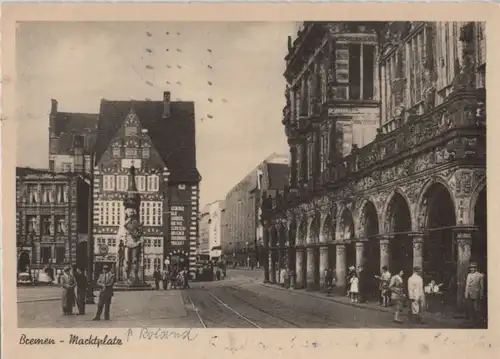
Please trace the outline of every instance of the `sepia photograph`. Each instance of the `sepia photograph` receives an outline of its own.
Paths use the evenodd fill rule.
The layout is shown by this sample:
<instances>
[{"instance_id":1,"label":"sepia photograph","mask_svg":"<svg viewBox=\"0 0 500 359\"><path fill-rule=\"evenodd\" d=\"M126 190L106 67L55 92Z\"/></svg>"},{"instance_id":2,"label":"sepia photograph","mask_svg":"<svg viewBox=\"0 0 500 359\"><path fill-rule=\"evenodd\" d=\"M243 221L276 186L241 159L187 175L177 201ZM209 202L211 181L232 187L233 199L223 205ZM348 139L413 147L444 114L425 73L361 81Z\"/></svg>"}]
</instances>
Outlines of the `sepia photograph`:
<instances>
[{"instance_id":1,"label":"sepia photograph","mask_svg":"<svg viewBox=\"0 0 500 359\"><path fill-rule=\"evenodd\" d=\"M463 21L336 21L284 22L137 22L35 21L17 22L15 38L16 106L17 123L15 184L16 248L16 271L2 273L16 282L17 328L130 328L134 327L294 329L347 328L463 329L488 328L486 150L486 23Z\"/></svg>"}]
</instances>

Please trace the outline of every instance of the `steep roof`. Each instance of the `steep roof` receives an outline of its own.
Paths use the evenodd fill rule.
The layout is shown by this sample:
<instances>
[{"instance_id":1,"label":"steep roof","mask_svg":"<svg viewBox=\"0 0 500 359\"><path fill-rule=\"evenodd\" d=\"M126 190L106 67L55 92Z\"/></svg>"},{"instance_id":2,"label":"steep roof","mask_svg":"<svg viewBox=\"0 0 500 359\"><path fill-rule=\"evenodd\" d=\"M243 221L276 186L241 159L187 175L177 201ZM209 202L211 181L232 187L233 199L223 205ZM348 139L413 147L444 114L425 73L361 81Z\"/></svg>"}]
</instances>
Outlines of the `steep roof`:
<instances>
[{"instance_id":1,"label":"steep roof","mask_svg":"<svg viewBox=\"0 0 500 359\"><path fill-rule=\"evenodd\" d=\"M53 131L56 136L59 136L63 133L82 133L89 132L98 128L99 114L79 113L57 112L54 116L53 127Z\"/></svg>"},{"instance_id":2,"label":"steep roof","mask_svg":"<svg viewBox=\"0 0 500 359\"><path fill-rule=\"evenodd\" d=\"M283 189L284 187L289 185L289 167L287 164L283 164L267 163L268 172L269 188L272 190Z\"/></svg>"},{"instance_id":3,"label":"steep roof","mask_svg":"<svg viewBox=\"0 0 500 359\"><path fill-rule=\"evenodd\" d=\"M170 181L194 183L199 182L200 176L196 166L194 102L176 101L171 102L171 112L169 118L162 118L164 106L163 101L110 101L102 99L101 101L98 128L98 134L95 148L96 160L99 160L108 147L110 142L125 120L131 109L135 112L143 127L148 130L149 135L154 146L171 172Z\"/></svg>"}]
</instances>

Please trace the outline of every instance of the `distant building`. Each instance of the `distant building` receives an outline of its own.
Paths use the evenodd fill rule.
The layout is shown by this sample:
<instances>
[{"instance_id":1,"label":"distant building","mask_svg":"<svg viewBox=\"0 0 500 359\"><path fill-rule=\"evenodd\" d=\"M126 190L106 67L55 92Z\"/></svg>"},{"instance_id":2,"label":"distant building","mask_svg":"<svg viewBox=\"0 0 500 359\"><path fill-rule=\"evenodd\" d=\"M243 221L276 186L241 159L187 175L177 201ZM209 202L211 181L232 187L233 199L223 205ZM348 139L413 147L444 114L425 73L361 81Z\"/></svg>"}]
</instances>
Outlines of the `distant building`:
<instances>
[{"instance_id":1,"label":"distant building","mask_svg":"<svg viewBox=\"0 0 500 359\"><path fill-rule=\"evenodd\" d=\"M221 249L222 233L222 228L223 214L225 210L224 205L224 201L215 201L215 202L205 205L202 210L200 216L200 238L199 255L203 258L216 259L220 258L222 253Z\"/></svg>"},{"instance_id":2,"label":"distant building","mask_svg":"<svg viewBox=\"0 0 500 359\"><path fill-rule=\"evenodd\" d=\"M82 268L87 265L86 241L88 230L88 209L89 187L80 174L76 173L64 174L35 169L18 167L16 171L16 220L18 273L25 272L29 268L33 273L50 265L55 269L61 269L66 265L76 265Z\"/></svg>"},{"instance_id":3,"label":"distant building","mask_svg":"<svg viewBox=\"0 0 500 359\"><path fill-rule=\"evenodd\" d=\"M49 117L49 170L58 173L81 172L83 167L85 173L90 173L90 152L95 143L97 133L99 114L59 112L57 100L51 99L51 111ZM73 145L76 137L83 136L83 147L74 149ZM80 156L83 151L83 157Z\"/></svg>"},{"instance_id":4,"label":"distant building","mask_svg":"<svg viewBox=\"0 0 500 359\"><path fill-rule=\"evenodd\" d=\"M209 234L210 230L209 228L210 224L210 220L209 205L205 205L200 212L200 220L199 222L200 232L198 244L198 255L200 259L209 259L210 252L209 239Z\"/></svg>"},{"instance_id":5,"label":"distant building","mask_svg":"<svg viewBox=\"0 0 500 359\"><path fill-rule=\"evenodd\" d=\"M95 273L99 273L101 266L107 264L114 267L116 263L118 245L116 235L124 220L123 194L128 188L128 176L131 165L135 168L137 188L141 195L140 220L145 227L144 246L144 272L146 276L152 275L154 267L163 266L166 260L193 271L196 263L196 257L198 230L199 175L196 164L194 102L170 102L170 93L165 91L163 101L101 101L98 135L95 148L94 189L94 239Z\"/></svg>"},{"instance_id":6,"label":"distant building","mask_svg":"<svg viewBox=\"0 0 500 359\"><path fill-rule=\"evenodd\" d=\"M281 189L287 185L289 177L288 156L273 153L249 173L234 187L228 193L225 200L225 209L223 217L222 232L222 241L221 243L222 251L227 257L246 264L248 260L259 262L258 254L262 245L262 230L259 221L259 212L261 196L260 194L262 190Z\"/></svg>"}]
</instances>

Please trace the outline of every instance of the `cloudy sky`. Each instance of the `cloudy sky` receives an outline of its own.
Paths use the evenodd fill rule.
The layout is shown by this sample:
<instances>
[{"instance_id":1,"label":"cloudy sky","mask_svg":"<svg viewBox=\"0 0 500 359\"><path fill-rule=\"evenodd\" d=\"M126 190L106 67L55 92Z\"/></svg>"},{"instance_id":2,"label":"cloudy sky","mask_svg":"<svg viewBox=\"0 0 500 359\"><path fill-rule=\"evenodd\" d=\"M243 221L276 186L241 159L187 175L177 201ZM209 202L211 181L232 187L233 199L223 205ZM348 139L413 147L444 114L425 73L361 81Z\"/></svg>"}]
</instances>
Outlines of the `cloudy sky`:
<instances>
[{"instance_id":1,"label":"cloudy sky","mask_svg":"<svg viewBox=\"0 0 500 359\"><path fill-rule=\"evenodd\" d=\"M174 99L195 101L197 122L197 164L203 179L201 186L201 204L224 198L226 193L255 166L273 152L286 154L288 150L281 120L285 83L282 75L288 35L293 35L297 25L292 23L66 23L25 23L19 26L17 37L17 54L18 132L17 165L44 168L48 167L48 116L51 98L58 99L60 111L98 113L101 97L110 100L143 99L161 100L163 91L170 90Z\"/></svg>"}]
</instances>

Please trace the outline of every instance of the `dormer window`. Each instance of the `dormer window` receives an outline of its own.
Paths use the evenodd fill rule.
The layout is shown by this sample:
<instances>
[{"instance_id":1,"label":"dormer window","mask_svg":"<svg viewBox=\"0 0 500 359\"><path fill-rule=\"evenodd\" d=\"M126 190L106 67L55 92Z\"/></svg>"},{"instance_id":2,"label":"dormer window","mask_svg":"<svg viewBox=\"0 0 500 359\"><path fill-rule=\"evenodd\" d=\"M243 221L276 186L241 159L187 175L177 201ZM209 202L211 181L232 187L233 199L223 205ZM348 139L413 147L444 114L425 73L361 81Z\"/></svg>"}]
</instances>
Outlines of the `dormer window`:
<instances>
[{"instance_id":1,"label":"dormer window","mask_svg":"<svg viewBox=\"0 0 500 359\"><path fill-rule=\"evenodd\" d=\"M125 136L137 136L137 127L135 126L126 126L125 129Z\"/></svg>"},{"instance_id":2,"label":"dormer window","mask_svg":"<svg viewBox=\"0 0 500 359\"><path fill-rule=\"evenodd\" d=\"M150 148L148 147L143 147L142 150L142 158L144 159L148 159L150 156Z\"/></svg>"},{"instance_id":3,"label":"dormer window","mask_svg":"<svg viewBox=\"0 0 500 359\"><path fill-rule=\"evenodd\" d=\"M119 147L114 147L113 150L112 155L113 153L113 157L117 158L121 157L121 148Z\"/></svg>"}]
</instances>

